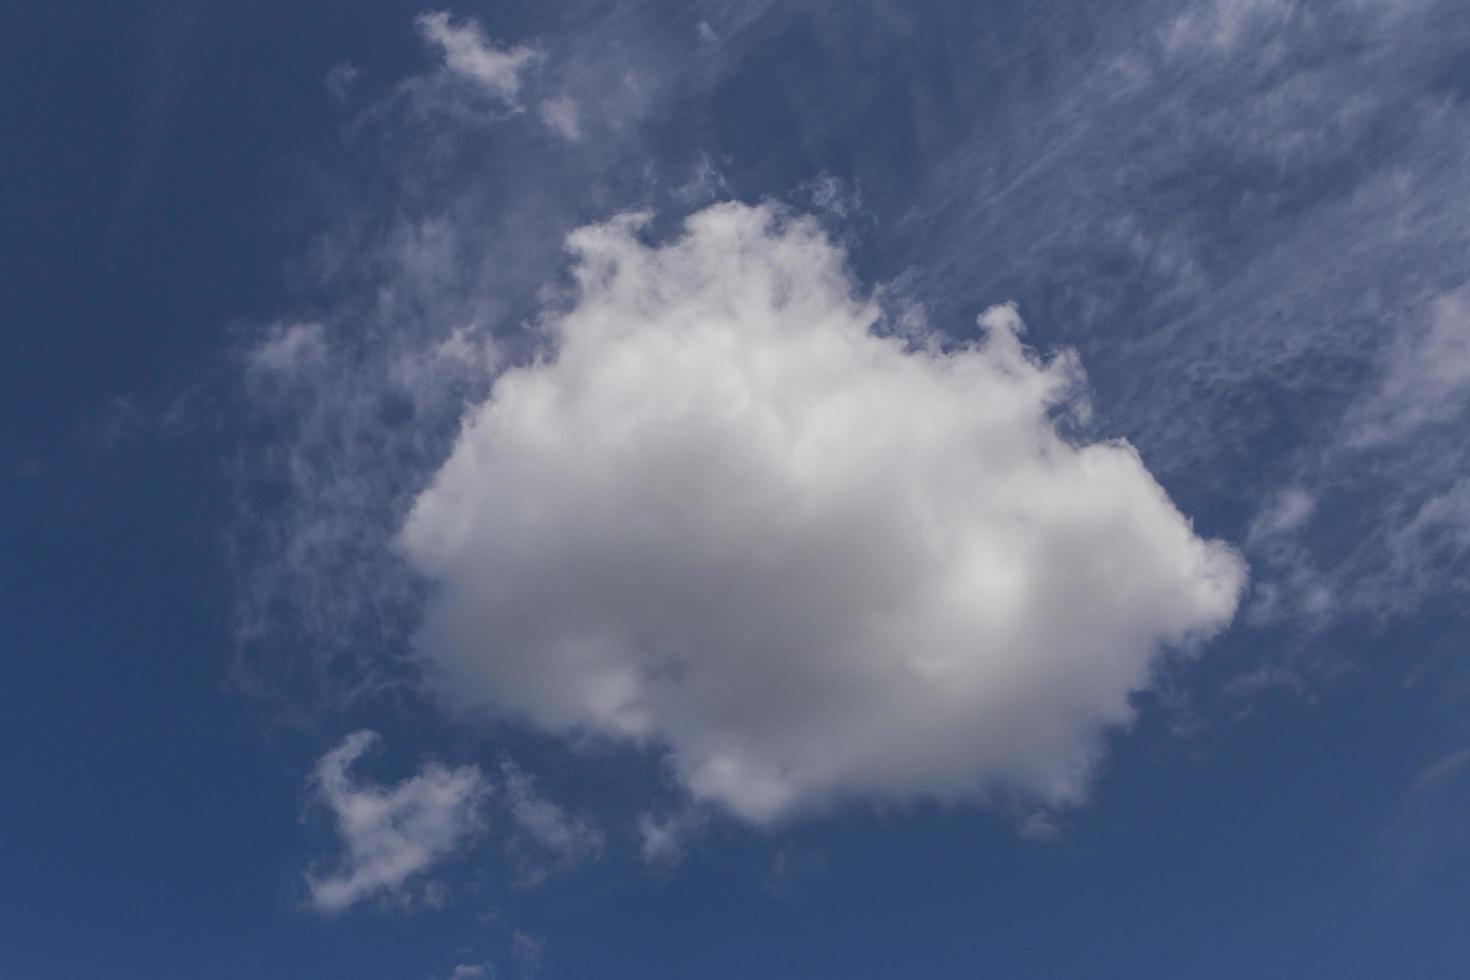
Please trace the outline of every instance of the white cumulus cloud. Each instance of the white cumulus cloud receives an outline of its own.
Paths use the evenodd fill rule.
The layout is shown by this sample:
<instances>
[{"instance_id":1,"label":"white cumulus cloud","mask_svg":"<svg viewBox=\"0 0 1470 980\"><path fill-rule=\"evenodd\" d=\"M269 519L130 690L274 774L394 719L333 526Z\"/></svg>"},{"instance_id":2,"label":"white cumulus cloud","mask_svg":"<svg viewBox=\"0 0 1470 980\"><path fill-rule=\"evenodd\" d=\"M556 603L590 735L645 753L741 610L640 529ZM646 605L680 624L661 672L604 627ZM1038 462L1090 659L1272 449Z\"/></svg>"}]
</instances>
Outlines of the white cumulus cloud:
<instances>
[{"instance_id":1,"label":"white cumulus cloud","mask_svg":"<svg viewBox=\"0 0 1470 980\"><path fill-rule=\"evenodd\" d=\"M1131 694L1147 687L1158 657L1216 632L1234 616L1246 570L1230 546L1199 538L1126 442L1078 443L1057 432L1056 417L1080 405L1082 372L1070 352L1045 359L1025 348L1016 310L997 306L982 316L983 339L956 347L883 335L878 308L858 298L843 255L811 221L764 206L721 204L694 214L679 239L657 247L639 241L642 217L627 215L571 234L577 292L569 309L548 316L546 356L499 374L487 400L469 413L452 454L415 503L398 537L403 554L437 588L417 639L432 687L446 704L563 733L594 734L663 747L672 772L691 796L759 824L848 800L945 799L1063 807L1083 799L1106 730L1132 720Z\"/></svg>"},{"instance_id":2,"label":"white cumulus cloud","mask_svg":"<svg viewBox=\"0 0 1470 980\"><path fill-rule=\"evenodd\" d=\"M316 799L333 813L343 852L337 866L327 873L311 872L305 876L312 905L320 911L337 912L374 895L398 894L410 882L462 848L483 830L482 806L491 788L476 766L448 769L437 763L428 763L414 776L390 788L353 779L348 769L376 742L374 733L363 731L352 734L319 761L312 777Z\"/></svg>"}]
</instances>

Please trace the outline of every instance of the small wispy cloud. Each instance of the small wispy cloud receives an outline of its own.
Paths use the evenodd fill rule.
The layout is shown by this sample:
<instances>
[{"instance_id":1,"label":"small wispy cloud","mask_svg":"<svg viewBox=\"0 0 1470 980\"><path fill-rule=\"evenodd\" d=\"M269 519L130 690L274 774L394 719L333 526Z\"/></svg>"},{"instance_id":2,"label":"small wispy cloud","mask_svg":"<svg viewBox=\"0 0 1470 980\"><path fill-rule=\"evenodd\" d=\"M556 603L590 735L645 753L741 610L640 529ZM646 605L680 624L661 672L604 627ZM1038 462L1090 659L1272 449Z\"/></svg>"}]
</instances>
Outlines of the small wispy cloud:
<instances>
[{"instance_id":1,"label":"small wispy cloud","mask_svg":"<svg viewBox=\"0 0 1470 980\"><path fill-rule=\"evenodd\" d=\"M313 801L332 813L342 852L332 868L326 871L312 870L305 877L312 907L333 914L374 896L398 896L428 871L466 846L486 828L482 810L491 786L475 766L450 769L431 761L415 775L390 788L355 778L348 771L378 741L375 733L359 730L319 760L312 778Z\"/></svg>"},{"instance_id":2,"label":"small wispy cloud","mask_svg":"<svg viewBox=\"0 0 1470 980\"><path fill-rule=\"evenodd\" d=\"M516 928L511 935L511 953L520 968L521 976L527 978L534 977L543 967L545 952L545 939Z\"/></svg>"},{"instance_id":3,"label":"small wispy cloud","mask_svg":"<svg viewBox=\"0 0 1470 980\"><path fill-rule=\"evenodd\" d=\"M1180 53L1201 49L1208 49L1229 52L1255 31L1267 29L1294 15L1298 5L1292 0L1207 0L1186 7L1169 22L1160 34L1163 45L1170 53Z\"/></svg>"},{"instance_id":4,"label":"small wispy cloud","mask_svg":"<svg viewBox=\"0 0 1470 980\"><path fill-rule=\"evenodd\" d=\"M1470 854L1470 833L1466 829L1465 815L1470 806L1470 748L1461 747L1442 756L1422 769L1399 798L1382 836L1383 856L1394 874L1405 881L1463 868L1465 855Z\"/></svg>"},{"instance_id":5,"label":"small wispy cloud","mask_svg":"<svg viewBox=\"0 0 1470 980\"><path fill-rule=\"evenodd\" d=\"M1394 346L1378 389L1361 405L1352 421L1351 443L1356 447L1378 446L1399 439L1418 428L1456 419L1470 403L1470 283L1436 298L1430 306L1427 329L1404 332Z\"/></svg>"},{"instance_id":6,"label":"small wispy cloud","mask_svg":"<svg viewBox=\"0 0 1470 980\"><path fill-rule=\"evenodd\" d=\"M690 839L706 825L707 819L703 812L693 806L663 814L646 811L638 816L636 826L640 841L640 850L642 861L653 869L671 869L682 862L687 852Z\"/></svg>"},{"instance_id":7,"label":"small wispy cloud","mask_svg":"<svg viewBox=\"0 0 1470 980\"><path fill-rule=\"evenodd\" d=\"M562 96L544 101L541 106L541 114L544 121L551 129L569 141L576 141L580 138L579 111L575 100L566 96Z\"/></svg>"},{"instance_id":8,"label":"small wispy cloud","mask_svg":"<svg viewBox=\"0 0 1470 980\"><path fill-rule=\"evenodd\" d=\"M535 885L552 875L569 870L585 861L595 859L604 849L604 834L589 818L574 814L540 794L533 778L507 759L501 765L501 781L504 804L515 829L506 841L507 851L523 885Z\"/></svg>"},{"instance_id":9,"label":"small wispy cloud","mask_svg":"<svg viewBox=\"0 0 1470 980\"><path fill-rule=\"evenodd\" d=\"M323 327L318 322L284 323L272 326L261 340L246 353L247 368L253 372L281 375L293 374L317 362L325 355L326 345Z\"/></svg>"},{"instance_id":10,"label":"small wispy cloud","mask_svg":"<svg viewBox=\"0 0 1470 980\"><path fill-rule=\"evenodd\" d=\"M344 61L333 66L324 78L323 83L329 94L338 101L345 101L363 74L361 69L349 61Z\"/></svg>"},{"instance_id":11,"label":"small wispy cloud","mask_svg":"<svg viewBox=\"0 0 1470 980\"><path fill-rule=\"evenodd\" d=\"M517 105L517 96L523 84L522 72L541 56L537 50L525 45L500 47L487 37L477 20L470 17L456 24L447 12L438 11L419 14L415 22L421 37L439 50L447 70L476 83L493 96L510 105Z\"/></svg>"}]
</instances>

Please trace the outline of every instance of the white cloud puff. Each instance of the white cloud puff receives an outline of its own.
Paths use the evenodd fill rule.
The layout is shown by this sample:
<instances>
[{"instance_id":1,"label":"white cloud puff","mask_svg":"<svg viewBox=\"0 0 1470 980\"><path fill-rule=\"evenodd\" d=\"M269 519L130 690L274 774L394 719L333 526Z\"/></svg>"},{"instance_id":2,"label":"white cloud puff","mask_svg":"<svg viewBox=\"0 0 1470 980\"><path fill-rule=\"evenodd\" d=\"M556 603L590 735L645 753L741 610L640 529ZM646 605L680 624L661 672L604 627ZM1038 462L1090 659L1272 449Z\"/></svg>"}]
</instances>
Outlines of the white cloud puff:
<instances>
[{"instance_id":1,"label":"white cloud puff","mask_svg":"<svg viewBox=\"0 0 1470 980\"><path fill-rule=\"evenodd\" d=\"M353 779L347 771L377 740L373 732L361 731L351 735L318 762L312 778L316 798L333 813L344 852L336 869L327 874L309 873L306 879L312 905L321 912L338 912L372 895L397 894L411 881L463 847L483 830L482 808L491 788L477 768L470 766L451 769L429 762L418 774L389 789Z\"/></svg>"},{"instance_id":2,"label":"white cloud puff","mask_svg":"<svg viewBox=\"0 0 1470 980\"><path fill-rule=\"evenodd\" d=\"M499 48L486 37L477 21L472 18L458 24L453 23L445 11L423 13L416 18L416 25L422 37L441 51L447 70L472 80L506 103L514 104L522 83L521 72L539 56L535 50L523 45L505 49Z\"/></svg>"},{"instance_id":3,"label":"white cloud puff","mask_svg":"<svg viewBox=\"0 0 1470 980\"><path fill-rule=\"evenodd\" d=\"M451 456L416 501L398 539L409 562L438 586L417 639L432 687L447 704L565 733L591 733L661 746L688 793L759 824L854 799L1023 800L1029 807L1072 805L1083 798L1107 728L1131 721L1130 694L1146 687L1160 651L1213 634L1233 617L1246 572L1231 547L1199 538L1126 442L1077 444L1057 433L1055 416L1079 404L1081 371L1070 352L1045 360L1025 349L1013 307L987 310L982 340L953 349L882 335L877 307L857 298L843 255L812 222L765 207L721 204L692 215L681 238L656 248L638 240L643 217L628 215L572 233L576 302L546 321L552 348L542 359L500 373L487 400L469 414Z\"/></svg>"}]
</instances>

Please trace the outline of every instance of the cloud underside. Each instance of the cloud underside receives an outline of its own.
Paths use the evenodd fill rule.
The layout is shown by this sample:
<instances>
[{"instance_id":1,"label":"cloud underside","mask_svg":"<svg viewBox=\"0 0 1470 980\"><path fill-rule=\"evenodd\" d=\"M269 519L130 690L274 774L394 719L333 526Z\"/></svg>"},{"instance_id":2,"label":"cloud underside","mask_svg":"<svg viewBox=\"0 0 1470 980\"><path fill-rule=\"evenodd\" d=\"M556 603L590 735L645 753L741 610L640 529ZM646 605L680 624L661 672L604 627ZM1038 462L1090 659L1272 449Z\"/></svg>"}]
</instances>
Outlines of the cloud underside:
<instances>
[{"instance_id":1,"label":"cloud underside","mask_svg":"<svg viewBox=\"0 0 1470 980\"><path fill-rule=\"evenodd\" d=\"M486 401L470 412L451 455L415 503L398 537L402 554L437 587L417 640L432 688L447 705L557 732L599 735L662 747L687 792L758 824L852 799L1013 800L1033 806L1071 805L1084 797L1105 730L1131 720L1130 694L1146 687L1158 656L1216 632L1233 616L1246 575L1230 547L1199 538L1125 442L1078 444L1059 435L1056 419L1081 410L1081 370L1069 352L1045 360L1023 347L1019 316L1008 306L986 312L980 341L943 350L932 336L888 337L874 305L860 300L841 254L809 220L729 203L692 215L681 238L657 247L642 243L638 215L573 232L576 290L570 307L547 316L548 355L499 374Z\"/></svg>"}]
</instances>

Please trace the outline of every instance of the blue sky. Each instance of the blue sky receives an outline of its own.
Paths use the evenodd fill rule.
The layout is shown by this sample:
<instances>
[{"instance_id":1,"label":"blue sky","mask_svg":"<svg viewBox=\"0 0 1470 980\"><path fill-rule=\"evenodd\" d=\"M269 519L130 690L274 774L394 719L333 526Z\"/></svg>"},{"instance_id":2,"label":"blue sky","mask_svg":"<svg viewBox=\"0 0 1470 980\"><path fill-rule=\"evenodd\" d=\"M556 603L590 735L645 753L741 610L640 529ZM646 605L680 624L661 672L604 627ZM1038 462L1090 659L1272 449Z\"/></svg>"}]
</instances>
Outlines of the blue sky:
<instances>
[{"instance_id":1,"label":"blue sky","mask_svg":"<svg viewBox=\"0 0 1470 980\"><path fill-rule=\"evenodd\" d=\"M1168 3L791 3L223 4L57 4L6 10L3 319L0 424L0 977L38 978L917 977L1461 977L1470 961L1470 675L1470 60L1470 8L1444 0L1197 0Z\"/></svg>"}]
</instances>

